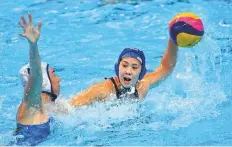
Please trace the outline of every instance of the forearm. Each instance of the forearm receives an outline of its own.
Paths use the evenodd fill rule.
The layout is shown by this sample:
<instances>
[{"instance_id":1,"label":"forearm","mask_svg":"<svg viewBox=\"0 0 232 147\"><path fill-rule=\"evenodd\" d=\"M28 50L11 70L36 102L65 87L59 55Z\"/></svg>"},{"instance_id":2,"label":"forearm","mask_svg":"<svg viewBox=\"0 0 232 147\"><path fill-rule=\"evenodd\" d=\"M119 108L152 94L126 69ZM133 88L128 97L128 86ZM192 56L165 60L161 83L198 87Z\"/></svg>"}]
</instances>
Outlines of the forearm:
<instances>
[{"instance_id":1,"label":"forearm","mask_svg":"<svg viewBox=\"0 0 232 147\"><path fill-rule=\"evenodd\" d=\"M99 95L94 92L92 92L87 90L85 91L84 91L78 94L70 100L70 104L73 106L80 106L87 105L93 102L99 100L97 99L101 99L96 97L101 97L96 95Z\"/></svg>"},{"instance_id":2,"label":"forearm","mask_svg":"<svg viewBox=\"0 0 232 147\"><path fill-rule=\"evenodd\" d=\"M35 43L29 43L30 53L29 52L30 56L29 58L30 64L30 75L36 79L39 79L39 81L42 81L41 63L39 54L38 49L38 47L37 42Z\"/></svg>"},{"instance_id":3,"label":"forearm","mask_svg":"<svg viewBox=\"0 0 232 147\"><path fill-rule=\"evenodd\" d=\"M164 54L161 62L161 66L164 68L166 68L170 70L170 71L175 67L177 56L178 46L174 44L171 40L170 38L168 41L168 43L167 48Z\"/></svg>"},{"instance_id":4,"label":"forearm","mask_svg":"<svg viewBox=\"0 0 232 147\"><path fill-rule=\"evenodd\" d=\"M29 106L33 107L37 107L39 108L41 103L41 99L42 83L42 78L41 63L39 54L38 49L37 43L29 43L30 53L29 53L30 55L29 59L30 63L30 74L26 90L27 90L26 93L27 96L24 97L27 97L29 104Z\"/></svg>"},{"instance_id":5,"label":"forearm","mask_svg":"<svg viewBox=\"0 0 232 147\"><path fill-rule=\"evenodd\" d=\"M102 100L108 98L111 92L111 90L110 90L108 85L107 87L107 82L105 81L101 82L103 83L99 83L92 86L78 94L73 98L70 100L70 104L74 106L78 106L87 105L99 100Z\"/></svg>"},{"instance_id":6,"label":"forearm","mask_svg":"<svg viewBox=\"0 0 232 147\"><path fill-rule=\"evenodd\" d=\"M70 105L77 107L79 106L88 105L90 102L91 101L87 98L81 95L78 95L76 96L69 101Z\"/></svg>"}]
</instances>

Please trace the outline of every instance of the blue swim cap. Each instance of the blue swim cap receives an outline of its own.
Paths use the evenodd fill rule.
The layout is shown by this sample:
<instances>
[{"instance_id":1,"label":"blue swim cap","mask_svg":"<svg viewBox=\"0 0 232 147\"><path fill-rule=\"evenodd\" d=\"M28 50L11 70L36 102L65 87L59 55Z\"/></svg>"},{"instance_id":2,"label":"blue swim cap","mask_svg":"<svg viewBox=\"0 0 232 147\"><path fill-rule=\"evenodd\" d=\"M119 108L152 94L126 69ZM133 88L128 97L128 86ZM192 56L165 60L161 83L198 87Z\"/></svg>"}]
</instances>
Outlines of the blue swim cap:
<instances>
[{"instance_id":1,"label":"blue swim cap","mask_svg":"<svg viewBox=\"0 0 232 147\"><path fill-rule=\"evenodd\" d=\"M145 64L145 56L143 52L143 51L140 50L136 48L125 48L121 53L119 56L118 60L115 65L115 71L117 76L119 76L119 64L121 60L125 57L131 57L136 59L140 61L142 66L141 72L139 76L139 80L141 80L143 78L147 71Z\"/></svg>"}]
</instances>

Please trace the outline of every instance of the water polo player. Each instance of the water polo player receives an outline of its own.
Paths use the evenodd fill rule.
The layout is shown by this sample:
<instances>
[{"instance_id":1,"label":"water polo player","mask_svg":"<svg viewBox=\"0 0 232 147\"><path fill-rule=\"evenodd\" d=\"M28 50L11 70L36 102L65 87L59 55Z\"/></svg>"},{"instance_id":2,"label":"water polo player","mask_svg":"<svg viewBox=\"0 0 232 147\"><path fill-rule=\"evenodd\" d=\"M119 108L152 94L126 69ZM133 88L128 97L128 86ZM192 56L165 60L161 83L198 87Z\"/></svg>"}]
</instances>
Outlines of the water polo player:
<instances>
[{"instance_id":1,"label":"water polo player","mask_svg":"<svg viewBox=\"0 0 232 147\"><path fill-rule=\"evenodd\" d=\"M146 61L144 53L140 50L135 48L127 48L123 50L119 56L118 60L115 65L115 70L116 76L112 77L94 85L80 93L70 100L71 105L76 106L85 105L95 101L108 98L111 94L115 94L117 98L135 98L140 99L144 98L147 93L148 89L153 85L166 78L170 74L174 67L176 63L177 54L178 46L176 45L169 39L167 48L162 59L161 64L154 72L147 73L146 66Z\"/></svg>"},{"instance_id":2,"label":"water polo player","mask_svg":"<svg viewBox=\"0 0 232 147\"><path fill-rule=\"evenodd\" d=\"M38 24L38 30L33 25L32 21L32 17L29 13L29 25L23 16L21 17L23 22L19 22L20 26L24 29L24 34L19 35L28 39L29 45L30 50L29 51L30 58L29 59L29 64L25 65L20 69L19 74L21 80L24 87L24 96L22 101L18 109L17 116L17 128L15 132L17 142L15 143L18 145L24 145L28 146L35 145L46 139L50 132L50 124L49 126L50 119L49 115L46 111L44 105L53 101L56 99L60 92L60 80L55 74L53 69L46 63L41 63L37 43L38 39L39 41L40 33L41 23Z\"/></svg>"},{"instance_id":3,"label":"water polo player","mask_svg":"<svg viewBox=\"0 0 232 147\"><path fill-rule=\"evenodd\" d=\"M187 12L185 13L181 13L177 15L173 18L169 24L169 28L170 38L168 39L168 43L167 48L162 58L160 66L155 70L153 72L147 73L146 66L146 62L144 53L140 50L135 48L127 48L123 50L119 56L118 60L115 65L115 70L116 76L112 77L92 86L84 91L78 94L70 100L71 105L76 106L85 105L97 100L109 98L111 94L115 94L117 98L134 98L141 99L145 97L147 93L149 88L158 83L162 80L166 78L173 70L175 66L177 57L178 46L185 47L191 47L198 43L201 39L204 33L204 29L202 21L199 17L192 13Z\"/></svg>"}]
</instances>

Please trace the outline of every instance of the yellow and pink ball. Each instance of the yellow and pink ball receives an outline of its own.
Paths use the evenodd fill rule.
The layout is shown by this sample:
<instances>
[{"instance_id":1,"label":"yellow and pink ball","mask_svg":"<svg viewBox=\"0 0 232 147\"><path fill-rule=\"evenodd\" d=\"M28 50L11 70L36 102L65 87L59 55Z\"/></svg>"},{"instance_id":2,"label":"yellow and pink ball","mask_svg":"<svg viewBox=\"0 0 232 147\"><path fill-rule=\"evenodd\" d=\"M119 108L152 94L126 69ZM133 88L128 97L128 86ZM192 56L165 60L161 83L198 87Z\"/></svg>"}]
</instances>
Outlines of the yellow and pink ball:
<instances>
[{"instance_id":1,"label":"yellow and pink ball","mask_svg":"<svg viewBox=\"0 0 232 147\"><path fill-rule=\"evenodd\" d=\"M204 27L202 22L200 18L196 15L192 13L188 12L178 13L170 22L169 25L169 33L172 40L175 44L181 47L191 47L198 43L202 38L204 34Z\"/></svg>"}]
</instances>

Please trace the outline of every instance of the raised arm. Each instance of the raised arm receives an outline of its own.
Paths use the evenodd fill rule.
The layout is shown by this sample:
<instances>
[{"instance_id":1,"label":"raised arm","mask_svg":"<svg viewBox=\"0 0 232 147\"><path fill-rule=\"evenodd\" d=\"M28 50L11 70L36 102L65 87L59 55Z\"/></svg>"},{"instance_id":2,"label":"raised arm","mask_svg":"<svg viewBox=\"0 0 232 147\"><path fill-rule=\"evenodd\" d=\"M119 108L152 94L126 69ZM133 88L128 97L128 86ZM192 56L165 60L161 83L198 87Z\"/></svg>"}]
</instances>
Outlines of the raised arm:
<instances>
[{"instance_id":1,"label":"raised arm","mask_svg":"<svg viewBox=\"0 0 232 147\"><path fill-rule=\"evenodd\" d=\"M40 108L41 106L41 98L42 84L42 80L41 63L39 54L38 50L37 41L39 40L40 34L40 29L42 24L41 21L38 25L38 29L36 29L33 25L32 18L31 14L28 14L29 20L29 25L26 21L23 15L22 18L21 16L22 22L19 22L19 25L24 29L24 33L19 35L26 38L27 38L29 45L29 58L30 72L27 84L26 85L24 91L24 97L23 102L29 107Z\"/></svg>"},{"instance_id":2,"label":"raised arm","mask_svg":"<svg viewBox=\"0 0 232 147\"><path fill-rule=\"evenodd\" d=\"M167 77L173 70L175 66L177 57L178 46L173 43L171 39L169 39L168 42L167 48L162 58L160 66L154 71L150 73L147 73L144 78L144 82L146 82L148 87L152 86L153 85L158 83Z\"/></svg>"}]
</instances>

